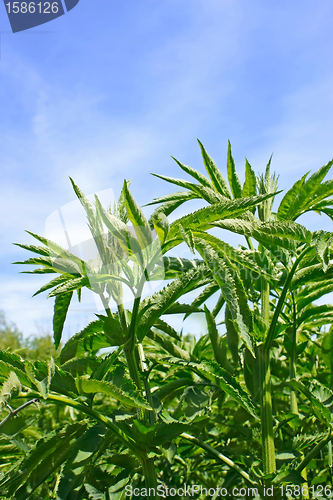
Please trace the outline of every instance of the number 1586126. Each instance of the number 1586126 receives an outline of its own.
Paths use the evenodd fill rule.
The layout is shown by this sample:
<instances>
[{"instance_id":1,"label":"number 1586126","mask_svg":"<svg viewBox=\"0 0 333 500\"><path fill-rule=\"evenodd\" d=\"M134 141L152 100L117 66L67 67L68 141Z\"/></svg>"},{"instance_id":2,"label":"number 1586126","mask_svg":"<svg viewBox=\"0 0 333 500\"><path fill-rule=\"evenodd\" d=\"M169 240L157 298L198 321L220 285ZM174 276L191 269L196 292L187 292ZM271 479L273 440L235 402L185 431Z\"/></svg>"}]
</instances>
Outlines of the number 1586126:
<instances>
[{"instance_id":1,"label":"number 1586126","mask_svg":"<svg viewBox=\"0 0 333 500\"><path fill-rule=\"evenodd\" d=\"M8 2L6 5L8 14L14 13L12 14L17 14L19 13L24 14L28 13L32 14L37 13L46 14L50 13L56 14L59 10L59 6L57 1L53 2L21 2L16 1L12 2Z\"/></svg>"}]
</instances>

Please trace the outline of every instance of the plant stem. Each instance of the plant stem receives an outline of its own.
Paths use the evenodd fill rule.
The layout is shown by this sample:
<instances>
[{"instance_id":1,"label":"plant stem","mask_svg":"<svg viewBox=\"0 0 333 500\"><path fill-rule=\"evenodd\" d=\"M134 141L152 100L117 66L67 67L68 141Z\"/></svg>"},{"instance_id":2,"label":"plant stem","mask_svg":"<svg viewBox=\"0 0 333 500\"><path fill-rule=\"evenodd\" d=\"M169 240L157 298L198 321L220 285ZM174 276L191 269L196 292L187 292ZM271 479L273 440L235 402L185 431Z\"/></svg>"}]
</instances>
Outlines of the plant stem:
<instances>
[{"instance_id":1,"label":"plant stem","mask_svg":"<svg viewBox=\"0 0 333 500\"><path fill-rule=\"evenodd\" d=\"M292 347L291 351L290 360L290 365L289 370L290 380L296 380L297 353L297 335L296 312L295 296L292 292L293 310L293 320L291 336ZM291 413L298 414L298 407L296 391L291 386L290 399L290 405Z\"/></svg>"},{"instance_id":2,"label":"plant stem","mask_svg":"<svg viewBox=\"0 0 333 500\"><path fill-rule=\"evenodd\" d=\"M41 401L37 398L35 398L25 403L18 408L14 410L10 407L8 403L7 402L7 406L10 412L0 423L0 427L4 425L7 421L16 416L20 411L29 406L32 404L38 403Z\"/></svg>"},{"instance_id":3,"label":"plant stem","mask_svg":"<svg viewBox=\"0 0 333 500\"><path fill-rule=\"evenodd\" d=\"M258 346L259 377L260 385L261 421L262 441L263 473L266 474L274 473L276 469L275 456L274 436L273 429L272 403L271 390L270 359L270 350L265 348L265 344ZM269 323L270 301L269 303L270 288L269 283L262 277L261 288L261 310L263 321L268 332Z\"/></svg>"},{"instance_id":4,"label":"plant stem","mask_svg":"<svg viewBox=\"0 0 333 500\"><path fill-rule=\"evenodd\" d=\"M142 452L135 442L133 438L129 436L123 431L107 417L95 410L89 406L81 402L62 395L52 394L48 394L47 401L58 403L75 408L76 409L93 418L104 425L113 432L113 434L119 438L123 444L129 448L139 460L142 460ZM35 395L32 392L28 394ZM37 397L35 401L39 400Z\"/></svg>"},{"instance_id":5,"label":"plant stem","mask_svg":"<svg viewBox=\"0 0 333 500\"><path fill-rule=\"evenodd\" d=\"M143 471L145 478L145 484L147 491L149 500L154 500L158 498L157 491L157 479L155 466L153 458L148 458L147 456L141 460Z\"/></svg>"},{"instance_id":6,"label":"plant stem","mask_svg":"<svg viewBox=\"0 0 333 500\"><path fill-rule=\"evenodd\" d=\"M269 358L270 354L265 351L264 346L262 345L258 347L260 390L261 414L262 445L263 469L264 474L274 473L276 469L275 456L274 434L273 429L272 403L271 392L270 360Z\"/></svg>"},{"instance_id":7,"label":"plant stem","mask_svg":"<svg viewBox=\"0 0 333 500\"><path fill-rule=\"evenodd\" d=\"M290 290L290 285L293 277L297 270L299 264L304 256L311 250L311 246L307 246L296 259L289 273L277 304L275 308L273 317L269 327L268 333L265 340L265 349L269 352L272 341L274 340L275 330L280 314L284 305L287 294Z\"/></svg>"},{"instance_id":8,"label":"plant stem","mask_svg":"<svg viewBox=\"0 0 333 500\"><path fill-rule=\"evenodd\" d=\"M136 385L139 390L141 390L141 380L137 362L135 352L135 346L128 345L124 347L124 352L128 366L129 372L132 379Z\"/></svg>"},{"instance_id":9,"label":"plant stem","mask_svg":"<svg viewBox=\"0 0 333 500\"><path fill-rule=\"evenodd\" d=\"M332 470L332 441L329 441L328 444L328 464L331 470Z\"/></svg>"}]
</instances>

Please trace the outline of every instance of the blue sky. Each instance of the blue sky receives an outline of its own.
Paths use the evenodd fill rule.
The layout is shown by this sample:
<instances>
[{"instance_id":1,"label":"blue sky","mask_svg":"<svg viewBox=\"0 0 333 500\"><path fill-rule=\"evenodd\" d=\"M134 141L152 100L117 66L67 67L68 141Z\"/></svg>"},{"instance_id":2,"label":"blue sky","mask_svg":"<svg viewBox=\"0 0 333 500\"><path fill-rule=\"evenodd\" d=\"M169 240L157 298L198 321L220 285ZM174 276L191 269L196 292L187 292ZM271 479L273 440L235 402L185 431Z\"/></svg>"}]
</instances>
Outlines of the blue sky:
<instances>
[{"instance_id":1,"label":"blue sky","mask_svg":"<svg viewBox=\"0 0 333 500\"><path fill-rule=\"evenodd\" d=\"M327 0L317 3L307 0L286 1L196 0L81 0L72 11L50 23L25 32L11 34L4 5L0 4L1 50L0 73L0 167L1 177L0 218L1 222L0 269L1 277L0 306L27 336L40 329L51 330L53 301L42 296L30 298L45 279L18 273L22 266L12 266L11 262L28 258L27 253L13 246L12 242L33 242L24 229L45 234L45 222L51 213L75 199L67 176L72 176L84 192L90 193L111 188L117 196L125 179L133 178L132 190L139 203L147 203L154 197L171 192L172 186L150 176L150 172L182 177L171 155L196 168L203 169L196 138L200 139L221 168L225 170L227 139L231 141L236 164L242 174L246 155L256 172L262 171L273 151L273 168L280 176L280 188L286 188L308 170L314 171L333 157L333 43L331 33L333 18L333 3ZM66 335L70 335L92 318L93 303L88 300L79 313L76 305L67 320ZM302 221L312 228L333 229L329 219L312 217Z\"/></svg>"}]
</instances>

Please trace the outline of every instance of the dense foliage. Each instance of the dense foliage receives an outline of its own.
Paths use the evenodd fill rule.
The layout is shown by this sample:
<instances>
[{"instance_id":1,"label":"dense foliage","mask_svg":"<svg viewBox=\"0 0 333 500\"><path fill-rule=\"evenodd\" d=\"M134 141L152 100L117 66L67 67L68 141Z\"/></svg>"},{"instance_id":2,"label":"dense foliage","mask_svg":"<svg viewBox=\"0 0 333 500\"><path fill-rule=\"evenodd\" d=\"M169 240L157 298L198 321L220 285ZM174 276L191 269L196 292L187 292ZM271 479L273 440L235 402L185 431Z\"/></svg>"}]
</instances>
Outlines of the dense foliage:
<instances>
[{"instance_id":1,"label":"dense foliage","mask_svg":"<svg viewBox=\"0 0 333 500\"><path fill-rule=\"evenodd\" d=\"M72 180L73 187L86 213L98 256L88 263L46 238L30 233L41 245L18 245L35 255L21 263L37 266L33 273L57 275L36 293L47 291L55 300L53 324L55 348L59 347L66 315L75 292L80 300L83 287L100 296L105 312L70 339L56 356L32 361L15 352L0 351L1 403L6 421L1 423L1 498L78 500L82 499L121 500L137 488L133 498L157 498L161 488L182 488L186 485L202 485L202 498L211 497L209 488L220 488L220 498L228 498L233 488L244 488L238 498L265 498L265 488L273 488L273 498L310 498L319 484L325 499L332 484L331 407L333 399L333 306L324 303L324 296L333 291L332 234L321 230L311 232L296 220L311 210L333 218L333 180L325 180L332 162L296 182L283 196L278 206L274 205L278 187L276 177L270 173L270 160L264 174L257 177L247 160L244 184L239 180L229 143L227 161L227 180L199 142L208 177L176 160L190 180L157 176L184 189L152 201L159 205L148 221L125 182L117 204L105 209L96 196L93 205ZM204 316L208 333L186 335L172 327L168 319L175 314ZM201 199L205 206L170 223L170 215L191 199ZM222 239L225 230L243 236L243 244L235 248ZM144 297L145 285L156 280L165 280L165 287ZM194 252L193 260L172 256L181 243ZM124 286L134 295L131 307L124 307ZM288 494L280 488L288 485L299 488ZM17 413L8 404L16 408L28 403Z\"/></svg>"}]
</instances>

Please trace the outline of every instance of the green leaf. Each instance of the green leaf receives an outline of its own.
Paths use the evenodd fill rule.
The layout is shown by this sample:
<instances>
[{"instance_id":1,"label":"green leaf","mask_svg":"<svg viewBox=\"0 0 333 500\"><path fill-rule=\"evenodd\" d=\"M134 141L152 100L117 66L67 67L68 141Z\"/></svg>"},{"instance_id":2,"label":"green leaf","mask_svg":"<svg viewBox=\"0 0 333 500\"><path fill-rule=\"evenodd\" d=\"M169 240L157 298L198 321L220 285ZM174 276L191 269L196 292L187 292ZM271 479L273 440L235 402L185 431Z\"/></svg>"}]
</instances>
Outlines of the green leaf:
<instances>
[{"instance_id":1,"label":"green leaf","mask_svg":"<svg viewBox=\"0 0 333 500\"><path fill-rule=\"evenodd\" d=\"M188 362L174 358L169 358L167 362L177 365L183 366L191 369L201 376L219 385L220 388L239 403L249 414L258 419L255 407L250 397L242 388L235 378L228 372L221 367L214 361L201 361L200 363Z\"/></svg>"},{"instance_id":2,"label":"green leaf","mask_svg":"<svg viewBox=\"0 0 333 500\"><path fill-rule=\"evenodd\" d=\"M178 334L174 328L170 325L164 321L160 319L159 319L155 322L154 327L155 328L161 331L162 331L167 334L179 342L180 338Z\"/></svg>"},{"instance_id":3,"label":"green leaf","mask_svg":"<svg viewBox=\"0 0 333 500\"><path fill-rule=\"evenodd\" d=\"M236 198L241 198L242 196L242 188L240 180L236 170L235 165L234 159L232 155L230 141L228 141L228 145L227 166L228 178L231 191L235 199Z\"/></svg>"},{"instance_id":4,"label":"green leaf","mask_svg":"<svg viewBox=\"0 0 333 500\"><path fill-rule=\"evenodd\" d=\"M213 185L212 184L207 177L206 177L198 171L186 165L185 165L176 159L177 158L172 157L180 167L184 171L190 175L195 179L201 184L206 187L213 189Z\"/></svg>"},{"instance_id":5,"label":"green leaf","mask_svg":"<svg viewBox=\"0 0 333 500\"><path fill-rule=\"evenodd\" d=\"M61 275L52 280L48 283L42 286L38 291L33 294L33 297L49 289L57 286L64 283L64 282L68 281L68 276L65 276Z\"/></svg>"},{"instance_id":6,"label":"green leaf","mask_svg":"<svg viewBox=\"0 0 333 500\"><path fill-rule=\"evenodd\" d=\"M59 347L62 335L64 325L68 310L71 300L73 293L69 292L62 295L58 295L55 300L54 308L53 325L53 336L56 350Z\"/></svg>"},{"instance_id":7,"label":"green leaf","mask_svg":"<svg viewBox=\"0 0 333 500\"><path fill-rule=\"evenodd\" d=\"M183 432L189 431L193 427L187 423L179 422L171 422L169 423L162 423L158 426L155 437L155 441L156 445L159 445L173 440Z\"/></svg>"},{"instance_id":8,"label":"green leaf","mask_svg":"<svg viewBox=\"0 0 333 500\"><path fill-rule=\"evenodd\" d=\"M254 196L257 194L256 185L257 185L255 172L254 171L249 163L247 159L246 159L245 180L242 191L242 197L249 197Z\"/></svg>"},{"instance_id":9,"label":"green leaf","mask_svg":"<svg viewBox=\"0 0 333 500\"><path fill-rule=\"evenodd\" d=\"M197 184L191 183L183 180L170 177L158 174L153 174L153 175L166 181L188 189L199 197L205 199L209 203L213 204L222 201L225 197L218 192L215 191L212 187L208 187Z\"/></svg>"},{"instance_id":10,"label":"green leaf","mask_svg":"<svg viewBox=\"0 0 333 500\"><path fill-rule=\"evenodd\" d=\"M298 270L295 274L293 279L291 283L291 289L294 290L304 285L308 285L317 283L321 282L324 287L326 283L330 284L330 282L333 278L333 268L329 268L326 272L326 274L323 270L321 262L320 264L310 265L302 268Z\"/></svg>"},{"instance_id":11,"label":"green leaf","mask_svg":"<svg viewBox=\"0 0 333 500\"><path fill-rule=\"evenodd\" d=\"M190 250L194 255L195 253L194 243L193 240L193 236L191 231L187 231L182 227L184 226L180 225L180 230L183 238L185 242L188 246Z\"/></svg>"},{"instance_id":12,"label":"green leaf","mask_svg":"<svg viewBox=\"0 0 333 500\"><path fill-rule=\"evenodd\" d=\"M333 306L328 304L317 306L311 305L304 309L297 319L297 324L298 326L309 321L316 321L316 323L322 319L327 318L325 317L331 318L333 314Z\"/></svg>"},{"instance_id":13,"label":"green leaf","mask_svg":"<svg viewBox=\"0 0 333 500\"><path fill-rule=\"evenodd\" d=\"M130 394L121 389L114 384L106 381L102 381L94 379L88 379L84 377L76 378L76 384L78 389L81 394L88 394L101 393L110 396L114 398L123 404L127 406L146 409L151 410L150 406L147 402L142 399L139 393L135 394Z\"/></svg>"},{"instance_id":14,"label":"green leaf","mask_svg":"<svg viewBox=\"0 0 333 500\"><path fill-rule=\"evenodd\" d=\"M68 457L61 472L61 478L57 490L57 498L60 500L69 500L77 498L76 493L78 487L80 488L88 474L93 462L98 458L98 453L103 453L103 447L107 445L110 441L110 437L106 432L106 428L99 423L89 428L73 443ZM95 474L100 472L98 466L93 469Z\"/></svg>"},{"instance_id":15,"label":"green leaf","mask_svg":"<svg viewBox=\"0 0 333 500\"><path fill-rule=\"evenodd\" d=\"M297 302L297 311L301 311L307 306L316 300L329 293L333 292L333 278L325 280L323 283L322 281L306 284L297 294L296 300Z\"/></svg>"},{"instance_id":16,"label":"green leaf","mask_svg":"<svg viewBox=\"0 0 333 500\"><path fill-rule=\"evenodd\" d=\"M156 199L152 202L145 205L146 206L155 204L162 203L162 205L156 209L149 220L150 225L154 219L158 214L163 213L167 216L171 214L175 210L185 202L192 199L199 198L199 195L196 193L185 191L181 192L173 193L172 194Z\"/></svg>"},{"instance_id":17,"label":"green leaf","mask_svg":"<svg viewBox=\"0 0 333 500\"><path fill-rule=\"evenodd\" d=\"M38 235L30 231L25 231L30 235L42 243L50 249L51 254L55 254L59 257L65 261L67 260L74 264L78 265L77 269L84 272L86 271L86 263L81 259L59 245L52 241L44 237Z\"/></svg>"},{"instance_id":18,"label":"green leaf","mask_svg":"<svg viewBox=\"0 0 333 500\"><path fill-rule=\"evenodd\" d=\"M89 287L90 289L90 278L86 276L82 276L78 278L68 279L63 283L61 284L51 292L49 293L48 298L53 297L57 297L61 296L66 295L83 287Z\"/></svg>"},{"instance_id":19,"label":"green leaf","mask_svg":"<svg viewBox=\"0 0 333 500\"><path fill-rule=\"evenodd\" d=\"M226 197L231 199L231 195L227 183L222 174L213 160L209 155L200 141L198 140L200 146L203 159L205 167L213 185L216 191Z\"/></svg>"},{"instance_id":20,"label":"green leaf","mask_svg":"<svg viewBox=\"0 0 333 500\"><path fill-rule=\"evenodd\" d=\"M226 351L223 347L220 336L218 332L214 316L212 314L206 306L204 306L208 330L211 343L213 350L215 360L218 364L224 368L226 368L227 364Z\"/></svg>"},{"instance_id":21,"label":"green leaf","mask_svg":"<svg viewBox=\"0 0 333 500\"><path fill-rule=\"evenodd\" d=\"M7 378L10 374L11 371L14 371L23 385L30 388L34 388L33 387L30 380L26 375L25 371L25 367L23 359L17 354L4 351L0 350L0 376L3 378Z\"/></svg>"},{"instance_id":22,"label":"green leaf","mask_svg":"<svg viewBox=\"0 0 333 500\"><path fill-rule=\"evenodd\" d=\"M290 219L294 220L302 214L311 208L314 199L321 182L328 172L333 164L333 160L332 160L319 169L306 181L302 183L302 181L305 177L302 178L298 187L296 196L293 196L297 190L293 191L288 202L284 206L283 211L280 212L280 217L282 216L286 219ZM290 206L286 211L288 205Z\"/></svg>"},{"instance_id":23,"label":"green leaf","mask_svg":"<svg viewBox=\"0 0 333 500\"><path fill-rule=\"evenodd\" d=\"M158 198L154 198L153 201L142 206L148 206L160 203L178 202L182 203L198 197L194 193L187 191L180 191L178 192L172 193Z\"/></svg>"},{"instance_id":24,"label":"green leaf","mask_svg":"<svg viewBox=\"0 0 333 500\"><path fill-rule=\"evenodd\" d=\"M240 248L236 249L227 243L208 233L201 231L193 231L193 236L200 238L206 241L222 258L225 257L231 261L236 266L239 271L243 269L251 271L251 276L255 279L260 277L258 276L264 276L267 281L272 282L274 281L273 277L262 266L256 265L255 258L261 255L254 251L245 251Z\"/></svg>"},{"instance_id":25,"label":"green leaf","mask_svg":"<svg viewBox=\"0 0 333 500\"><path fill-rule=\"evenodd\" d=\"M326 365L329 369L331 374L331 378L333 379L333 326L332 326L329 331L329 332L324 335L322 342L322 348L321 346L322 357Z\"/></svg>"},{"instance_id":26,"label":"green leaf","mask_svg":"<svg viewBox=\"0 0 333 500\"><path fill-rule=\"evenodd\" d=\"M204 262L200 259L184 259L177 257L163 257L163 265L165 272L165 279L169 279L176 278L180 277L183 273L191 269L196 269Z\"/></svg>"},{"instance_id":27,"label":"green leaf","mask_svg":"<svg viewBox=\"0 0 333 500\"><path fill-rule=\"evenodd\" d=\"M127 214L129 219L132 223L134 227L138 241L142 249L152 244L152 237L150 227L147 220L138 204L137 204L128 187L128 184L125 180L123 188L126 205Z\"/></svg>"},{"instance_id":28,"label":"green leaf","mask_svg":"<svg viewBox=\"0 0 333 500\"><path fill-rule=\"evenodd\" d=\"M256 220L249 221L238 219L227 219L219 221L213 223L214 226L241 234L247 237L252 237L269 249L278 246L295 251L296 247L295 242L310 243L311 239L311 232L306 229L305 227L291 221L271 222L260 222Z\"/></svg>"},{"instance_id":29,"label":"green leaf","mask_svg":"<svg viewBox=\"0 0 333 500\"><path fill-rule=\"evenodd\" d=\"M165 400L163 399L169 400L176 396L180 390L181 391L189 386L194 384L194 380L190 377L189 373L187 377L178 377L174 380L168 381L169 380L164 381L164 384L155 391L154 391L153 395L160 400Z\"/></svg>"},{"instance_id":30,"label":"green leaf","mask_svg":"<svg viewBox=\"0 0 333 500\"><path fill-rule=\"evenodd\" d=\"M219 286L215 281L213 282L208 284L203 290L194 300L190 305L194 308L198 308L207 300L212 296L218 291L220 290ZM199 312L194 309L194 311L190 310L186 315L184 319L185 319L193 312ZM201 311L200 308L199 311Z\"/></svg>"},{"instance_id":31,"label":"green leaf","mask_svg":"<svg viewBox=\"0 0 333 500\"><path fill-rule=\"evenodd\" d=\"M313 242L315 243L315 249L318 257L322 263L324 272L326 272L330 265L330 249L332 242L332 233L326 233L323 231L319 231L314 234Z\"/></svg>"},{"instance_id":32,"label":"green leaf","mask_svg":"<svg viewBox=\"0 0 333 500\"><path fill-rule=\"evenodd\" d=\"M150 339L157 343L163 349L172 356L182 358L180 359L190 360L190 356L187 351L178 346L174 341L172 341L164 335L162 335L154 331L150 331L147 335Z\"/></svg>"},{"instance_id":33,"label":"green leaf","mask_svg":"<svg viewBox=\"0 0 333 500\"><path fill-rule=\"evenodd\" d=\"M279 220L283 220L288 219L288 214L291 207L292 206L297 195L304 184L306 178L308 174L307 172L303 177L296 182L288 191L283 198L279 206L277 213L277 217Z\"/></svg>"},{"instance_id":34,"label":"green leaf","mask_svg":"<svg viewBox=\"0 0 333 500\"><path fill-rule=\"evenodd\" d=\"M128 257L135 262L143 266L143 258L141 248L138 240L133 237L128 227L119 219L106 211L97 198L96 202L102 217L103 221L109 230L112 234L118 241L121 247Z\"/></svg>"},{"instance_id":35,"label":"green leaf","mask_svg":"<svg viewBox=\"0 0 333 500\"><path fill-rule=\"evenodd\" d=\"M46 438L39 440L36 446L27 457L21 463L20 469L2 482L2 486L6 488L7 493L11 496L15 494L15 500L27 500L38 487L40 485L49 478L54 471L66 460L71 450L71 442L79 437L80 434L85 431L85 426L80 424L75 424L59 431L56 435L53 433Z\"/></svg>"},{"instance_id":36,"label":"green leaf","mask_svg":"<svg viewBox=\"0 0 333 500\"><path fill-rule=\"evenodd\" d=\"M85 483L84 485L85 489L89 496L89 500L105 500L105 493L100 491L93 486L89 484Z\"/></svg>"},{"instance_id":37,"label":"green leaf","mask_svg":"<svg viewBox=\"0 0 333 500\"><path fill-rule=\"evenodd\" d=\"M329 426L331 426L331 407L333 399L333 393L319 384L319 383L314 381L310 384L310 388L307 388L301 381L291 380L291 384L294 390L302 392L306 397L309 401L315 414L320 421ZM325 396L319 399L318 396L318 386L323 389Z\"/></svg>"},{"instance_id":38,"label":"green leaf","mask_svg":"<svg viewBox=\"0 0 333 500\"><path fill-rule=\"evenodd\" d=\"M160 291L147 298L141 302L138 316L137 329L137 336L140 342L142 341L145 336L161 315L166 314L169 308L183 295L189 291L193 290L201 285L206 284L207 280L206 276L207 271L205 266L200 266L197 271L195 269L185 272L183 276L175 280Z\"/></svg>"},{"instance_id":39,"label":"green leaf","mask_svg":"<svg viewBox=\"0 0 333 500\"><path fill-rule=\"evenodd\" d=\"M225 307L225 320L226 332L228 347L230 351L232 356L233 361L237 366L239 363L239 335L232 318L232 315L229 307Z\"/></svg>"},{"instance_id":40,"label":"green leaf","mask_svg":"<svg viewBox=\"0 0 333 500\"><path fill-rule=\"evenodd\" d=\"M69 177L73 188L78 198L85 210L90 224L94 225L95 219L95 213L94 208L90 201L89 200L85 195L79 188L75 183L71 177Z\"/></svg>"},{"instance_id":41,"label":"green leaf","mask_svg":"<svg viewBox=\"0 0 333 500\"><path fill-rule=\"evenodd\" d=\"M273 196L272 194L264 194L247 198L243 198L232 200L227 200L198 210L175 221L171 224L168 239L164 246L164 251L169 250L178 244L183 241L180 231L180 225L187 229L193 230L197 229L203 231L211 228L212 224L222 220L231 217L237 217L263 201Z\"/></svg>"},{"instance_id":42,"label":"green leaf","mask_svg":"<svg viewBox=\"0 0 333 500\"><path fill-rule=\"evenodd\" d=\"M84 329L73 336L69 339L62 349L60 355L61 364L75 357L82 357L86 355L86 353L97 353L102 348L109 347L110 344L104 332L104 323L103 319L99 319L88 324Z\"/></svg>"},{"instance_id":43,"label":"green leaf","mask_svg":"<svg viewBox=\"0 0 333 500\"><path fill-rule=\"evenodd\" d=\"M4 407L6 402L8 402L11 398L11 397L19 394L21 390L21 384L19 379L14 371L11 371L7 379L3 384L0 393L0 410Z\"/></svg>"},{"instance_id":44,"label":"green leaf","mask_svg":"<svg viewBox=\"0 0 333 500\"><path fill-rule=\"evenodd\" d=\"M153 224L153 226L162 244L164 243L167 237L170 227L169 222L166 216L163 212L159 212L152 220Z\"/></svg>"},{"instance_id":45,"label":"green leaf","mask_svg":"<svg viewBox=\"0 0 333 500\"><path fill-rule=\"evenodd\" d=\"M250 333L252 330L252 314L249 308L244 287L236 269L232 266L227 258L222 259L219 255L208 242L201 238L195 238L195 247L206 262L219 286L232 315L232 319L240 336L250 351L254 354L252 340Z\"/></svg>"}]
</instances>

